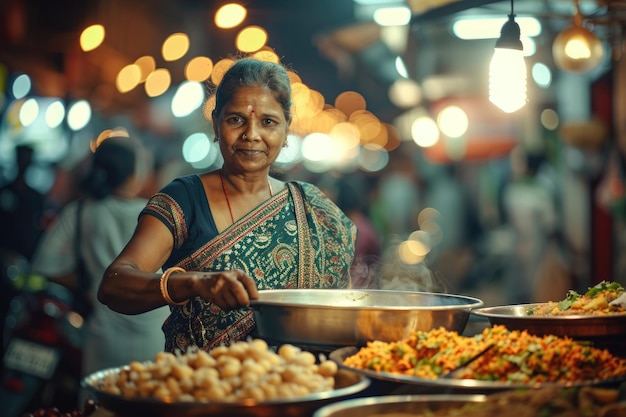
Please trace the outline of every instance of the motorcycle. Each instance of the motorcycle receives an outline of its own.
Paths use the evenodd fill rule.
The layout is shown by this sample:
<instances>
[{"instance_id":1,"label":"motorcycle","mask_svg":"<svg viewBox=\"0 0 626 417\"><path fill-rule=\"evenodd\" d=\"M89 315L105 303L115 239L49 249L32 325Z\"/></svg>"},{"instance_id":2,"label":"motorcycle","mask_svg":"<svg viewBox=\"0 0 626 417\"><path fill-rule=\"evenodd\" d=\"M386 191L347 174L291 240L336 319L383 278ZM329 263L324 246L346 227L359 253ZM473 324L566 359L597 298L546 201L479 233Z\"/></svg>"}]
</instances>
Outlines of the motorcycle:
<instances>
[{"instance_id":1,"label":"motorcycle","mask_svg":"<svg viewBox=\"0 0 626 417\"><path fill-rule=\"evenodd\" d=\"M72 291L63 286L49 281L44 277L23 273L15 276L12 282L16 290L9 303L3 328L3 358L0 376L0 403L5 417L18 417L30 410L54 407L76 409L81 377L80 371L82 350L83 317L74 311Z\"/></svg>"}]
</instances>

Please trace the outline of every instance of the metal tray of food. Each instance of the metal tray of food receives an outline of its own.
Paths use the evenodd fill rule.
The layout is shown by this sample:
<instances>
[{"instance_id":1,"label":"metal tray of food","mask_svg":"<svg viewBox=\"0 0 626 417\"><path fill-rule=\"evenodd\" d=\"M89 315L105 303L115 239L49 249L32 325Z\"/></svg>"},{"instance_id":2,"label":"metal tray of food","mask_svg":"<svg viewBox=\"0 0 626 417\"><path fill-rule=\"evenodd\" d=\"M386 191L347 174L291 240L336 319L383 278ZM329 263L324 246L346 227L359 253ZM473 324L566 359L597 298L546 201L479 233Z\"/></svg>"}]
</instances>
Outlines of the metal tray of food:
<instances>
[{"instance_id":1,"label":"metal tray of food","mask_svg":"<svg viewBox=\"0 0 626 417\"><path fill-rule=\"evenodd\" d=\"M535 334L552 334L558 336L581 337L615 335L626 337L626 313L618 313L607 315L570 315L548 316L529 315L528 311L546 303L523 304L477 308L472 310L472 314L488 318L492 324L501 324L512 330L527 330Z\"/></svg>"},{"instance_id":2,"label":"metal tray of food","mask_svg":"<svg viewBox=\"0 0 626 417\"><path fill-rule=\"evenodd\" d=\"M472 309L483 306L483 302L476 298L452 294L406 291L351 289L286 289L259 291L259 299L251 302L256 322L256 337L279 343L288 343L313 349L331 351L339 347L364 345L370 340L393 341L406 337L414 330L427 331L441 326L451 331L463 332Z\"/></svg>"},{"instance_id":3,"label":"metal tray of food","mask_svg":"<svg viewBox=\"0 0 626 417\"><path fill-rule=\"evenodd\" d=\"M83 379L82 385L88 393L99 405L121 417L138 417L142 416L161 417L216 417L221 416L244 417L264 417L275 416L298 417L310 417L315 410L327 404L354 396L369 387L371 380L362 375L340 369L335 376L335 389L298 397L265 401L243 400L235 402L221 401L199 402L167 402L152 398L144 397L126 398L99 389L107 375L119 373L120 368L111 368L95 372Z\"/></svg>"},{"instance_id":4,"label":"metal tray of food","mask_svg":"<svg viewBox=\"0 0 626 417\"><path fill-rule=\"evenodd\" d=\"M355 372L371 379L389 382L399 385L409 385L417 389L397 391L395 392L410 393L432 392L445 393L473 393L478 394L522 388L563 387L606 386L616 386L625 381L626 376L608 379L594 379L572 382L556 382L534 383L527 384L521 383L490 381L471 379L442 378L430 379L420 378L407 375L354 368L344 364L344 360L358 352L358 347L344 347L330 353L329 358L337 363L340 369Z\"/></svg>"},{"instance_id":5,"label":"metal tray of food","mask_svg":"<svg viewBox=\"0 0 626 417\"><path fill-rule=\"evenodd\" d=\"M492 325L503 325L510 330L525 330L532 334L541 336L546 335L553 335L561 337L569 337L576 340L591 342L595 347L607 349L617 356L626 357L626 313L619 313L604 315L573 315L543 316L529 315L528 310L544 305L545 303L524 304L487 307L473 309L471 313L476 316L487 318Z\"/></svg>"}]
</instances>

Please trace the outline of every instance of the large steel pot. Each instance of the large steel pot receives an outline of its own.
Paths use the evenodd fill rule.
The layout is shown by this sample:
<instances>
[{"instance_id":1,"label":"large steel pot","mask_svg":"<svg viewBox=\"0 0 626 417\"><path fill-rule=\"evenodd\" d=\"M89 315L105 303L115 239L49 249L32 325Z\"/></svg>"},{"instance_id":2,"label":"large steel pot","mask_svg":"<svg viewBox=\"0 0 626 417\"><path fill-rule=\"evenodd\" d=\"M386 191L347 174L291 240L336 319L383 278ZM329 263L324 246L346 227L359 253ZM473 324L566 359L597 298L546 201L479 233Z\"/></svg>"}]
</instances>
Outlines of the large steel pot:
<instances>
[{"instance_id":1,"label":"large steel pot","mask_svg":"<svg viewBox=\"0 0 626 417\"><path fill-rule=\"evenodd\" d=\"M414 416L443 415L446 410L450 410L449 416L460 415L458 409L469 403L484 403L488 398L484 395L462 395L442 394L440 395L394 395L348 399L324 406L314 412L313 417L339 417L374 416L381 417Z\"/></svg>"},{"instance_id":2,"label":"large steel pot","mask_svg":"<svg viewBox=\"0 0 626 417\"><path fill-rule=\"evenodd\" d=\"M471 309L483 306L483 302L476 298L451 294L405 291L350 289L286 289L260 291L259 298L251 303L256 321L258 337L277 343L289 343L308 348L331 351L342 346L363 346L367 341L378 340L389 342L400 340L406 337L414 330L426 331L440 327L461 333L465 328Z\"/></svg>"}]
</instances>

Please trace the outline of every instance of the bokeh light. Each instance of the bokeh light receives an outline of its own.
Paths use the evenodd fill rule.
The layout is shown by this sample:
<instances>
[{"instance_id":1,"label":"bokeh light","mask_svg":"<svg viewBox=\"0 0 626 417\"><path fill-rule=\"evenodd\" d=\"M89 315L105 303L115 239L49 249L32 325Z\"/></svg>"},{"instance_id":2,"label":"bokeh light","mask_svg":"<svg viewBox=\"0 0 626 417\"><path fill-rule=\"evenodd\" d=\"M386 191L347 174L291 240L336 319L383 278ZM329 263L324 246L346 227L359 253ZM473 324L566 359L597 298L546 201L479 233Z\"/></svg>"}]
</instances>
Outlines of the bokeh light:
<instances>
[{"instance_id":1,"label":"bokeh light","mask_svg":"<svg viewBox=\"0 0 626 417\"><path fill-rule=\"evenodd\" d=\"M417 245L413 245L412 248L413 251L416 255L425 257L431 250L431 236L426 231L422 230L418 230L410 233L408 240L417 243Z\"/></svg>"},{"instance_id":2,"label":"bokeh light","mask_svg":"<svg viewBox=\"0 0 626 417\"><path fill-rule=\"evenodd\" d=\"M357 160L359 167L366 172L377 172L383 170L388 165L389 159L389 155L385 148L375 144L367 144L361 147Z\"/></svg>"},{"instance_id":3,"label":"bokeh light","mask_svg":"<svg viewBox=\"0 0 626 417\"><path fill-rule=\"evenodd\" d=\"M541 88L546 89L550 87L552 83L552 72L549 67L545 64L540 62L536 62L532 67L531 73L533 79L537 85Z\"/></svg>"},{"instance_id":4,"label":"bokeh light","mask_svg":"<svg viewBox=\"0 0 626 417\"><path fill-rule=\"evenodd\" d=\"M99 24L94 24L84 29L81 33L79 42L82 50L86 52L93 50L99 47L103 42L105 38L105 27Z\"/></svg>"},{"instance_id":5,"label":"bokeh light","mask_svg":"<svg viewBox=\"0 0 626 417\"><path fill-rule=\"evenodd\" d=\"M200 107L204 100L204 88L199 82L187 81L179 85L176 92L173 97L171 106L172 114L176 117L183 117L187 116Z\"/></svg>"},{"instance_id":6,"label":"bokeh light","mask_svg":"<svg viewBox=\"0 0 626 417\"><path fill-rule=\"evenodd\" d=\"M266 30L259 26L249 26L240 31L240 32L237 36L235 43L238 50L245 53L251 53L260 50L266 44L268 37Z\"/></svg>"},{"instance_id":7,"label":"bokeh light","mask_svg":"<svg viewBox=\"0 0 626 417\"><path fill-rule=\"evenodd\" d=\"M425 148L434 146L439 140L439 129L436 122L431 118L427 116L421 116L414 120L411 126L411 136L414 142L419 146Z\"/></svg>"},{"instance_id":8,"label":"bokeh light","mask_svg":"<svg viewBox=\"0 0 626 417\"><path fill-rule=\"evenodd\" d=\"M341 111L348 117L354 112L358 110L366 110L366 101L364 97L359 93L354 91L346 91L339 94L335 99L334 106Z\"/></svg>"},{"instance_id":9,"label":"bokeh light","mask_svg":"<svg viewBox=\"0 0 626 417\"><path fill-rule=\"evenodd\" d=\"M139 83L144 82L147 78L156 68L156 62L153 56L143 56L139 58L133 63L140 69L140 74Z\"/></svg>"},{"instance_id":10,"label":"bokeh light","mask_svg":"<svg viewBox=\"0 0 626 417\"><path fill-rule=\"evenodd\" d=\"M227 29L235 27L241 24L245 18L247 14L247 10L241 5L236 3L230 3L224 5L219 8L215 14L214 21L218 28Z\"/></svg>"},{"instance_id":11,"label":"bokeh light","mask_svg":"<svg viewBox=\"0 0 626 417\"><path fill-rule=\"evenodd\" d=\"M29 94L32 87L32 82L30 77L26 74L21 74L16 77L12 83L11 90L13 97L18 100L25 97Z\"/></svg>"},{"instance_id":12,"label":"bokeh light","mask_svg":"<svg viewBox=\"0 0 626 417\"><path fill-rule=\"evenodd\" d=\"M211 141L205 133L194 133L186 138L183 144L182 151L184 160L190 163L198 162L204 159L209 153L211 149Z\"/></svg>"},{"instance_id":13,"label":"bokeh light","mask_svg":"<svg viewBox=\"0 0 626 417\"><path fill-rule=\"evenodd\" d=\"M163 68L159 68L154 71L150 74L146 80L145 84L145 88L146 94L150 97L155 97L159 96L167 91L171 84L171 77L170 73L167 69Z\"/></svg>"},{"instance_id":14,"label":"bokeh light","mask_svg":"<svg viewBox=\"0 0 626 417\"><path fill-rule=\"evenodd\" d=\"M252 57L259 60L267 62L280 63L280 59L276 52L267 46L264 46L259 50L253 53ZM288 73L293 73L289 71Z\"/></svg>"},{"instance_id":15,"label":"bokeh light","mask_svg":"<svg viewBox=\"0 0 626 417\"><path fill-rule=\"evenodd\" d=\"M77 131L85 127L89 123L91 119L92 113L91 107L88 101L84 100L79 100L71 105L68 111L67 120L68 125L71 130Z\"/></svg>"},{"instance_id":16,"label":"bokeh light","mask_svg":"<svg viewBox=\"0 0 626 417\"><path fill-rule=\"evenodd\" d=\"M540 119L541 123L543 127L549 130L556 130L558 127L560 122L558 114L555 110L551 109L545 109L541 112Z\"/></svg>"},{"instance_id":17,"label":"bokeh light","mask_svg":"<svg viewBox=\"0 0 626 417\"><path fill-rule=\"evenodd\" d=\"M30 125L35 121L39 114L39 105L34 97L29 99L25 100L21 106L19 112L19 121L22 126L26 127Z\"/></svg>"},{"instance_id":18,"label":"bokeh light","mask_svg":"<svg viewBox=\"0 0 626 417\"><path fill-rule=\"evenodd\" d=\"M383 123L382 124L377 118L378 124L376 128L372 127L376 133L374 136L369 137L369 135L366 136L367 140L363 137L362 125L358 127L361 131L362 138L361 145L372 144L377 145L382 147L388 150L395 148L393 144L393 135L390 134L390 129L391 125Z\"/></svg>"},{"instance_id":19,"label":"bokeh light","mask_svg":"<svg viewBox=\"0 0 626 417\"><path fill-rule=\"evenodd\" d=\"M173 61L177 60L181 58L189 51L190 43L188 35L184 33L176 33L169 36L164 42L162 46L162 54L163 58L167 61Z\"/></svg>"},{"instance_id":20,"label":"bokeh light","mask_svg":"<svg viewBox=\"0 0 626 417\"><path fill-rule=\"evenodd\" d=\"M425 256L420 254L423 252L423 248L421 244L415 241L411 240L407 240L399 244L397 250L398 256L401 261L406 264L413 265L418 264L424 260Z\"/></svg>"},{"instance_id":21,"label":"bokeh light","mask_svg":"<svg viewBox=\"0 0 626 417\"><path fill-rule=\"evenodd\" d=\"M393 84L389 87L388 94L390 101L399 108L410 108L419 105L422 100L422 92L420 87L416 81L410 79L402 78L393 82Z\"/></svg>"},{"instance_id":22,"label":"bokeh light","mask_svg":"<svg viewBox=\"0 0 626 417\"><path fill-rule=\"evenodd\" d=\"M437 115L437 123L440 131L447 136L451 138L457 138L463 136L467 131L469 124L469 120L467 115L464 110L457 106L447 106Z\"/></svg>"},{"instance_id":23,"label":"bokeh light","mask_svg":"<svg viewBox=\"0 0 626 417\"><path fill-rule=\"evenodd\" d=\"M332 140L327 134L319 133L313 133L308 135L303 139L302 148L302 153L304 158L309 161L321 161L328 160L328 156L330 155L333 145Z\"/></svg>"},{"instance_id":24,"label":"bokeh light","mask_svg":"<svg viewBox=\"0 0 626 417\"><path fill-rule=\"evenodd\" d=\"M431 207L429 207L422 210L418 215L418 223L420 230L428 234L430 247L433 247L441 243L443 236L443 232L439 222L441 218L441 213L437 210Z\"/></svg>"},{"instance_id":25,"label":"bokeh light","mask_svg":"<svg viewBox=\"0 0 626 417\"><path fill-rule=\"evenodd\" d=\"M278 166L284 170L288 170L292 168L302 160L302 154L301 150L302 140L298 136L289 134L287 140L287 145L282 148L280 153L275 162L277 166Z\"/></svg>"},{"instance_id":26,"label":"bokeh light","mask_svg":"<svg viewBox=\"0 0 626 417\"><path fill-rule=\"evenodd\" d=\"M138 65L134 64L130 64L122 68L117 75L116 80L116 86L117 90L121 93L126 93L132 90L141 82L142 74L142 70Z\"/></svg>"},{"instance_id":27,"label":"bokeh light","mask_svg":"<svg viewBox=\"0 0 626 417\"><path fill-rule=\"evenodd\" d=\"M372 113L366 110L357 110L351 114L349 120L359 132L359 136L362 144L373 142L376 138L380 139L380 132L384 129L379 119ZM379 145L384 146L384 142Z\"/></svg>"},{"instance_id":28,"label":"bokeh light","mask_svg":"<svg viewBox=\"0 0 626 417\"><path fill-rule=\"evenodd\" d=\"M58 127L62 123L65 116L65 107L61 100L55 100L49 104L45 112L45 119L47 126L51 129Z\"/></svg>"},{"instance_id":29,"label":"bokeh light","mask_svg":"<svg viewBox=\"0 0 626 417\"><path fill-rule=\"evenodd\" d=\"M202 82L207 80L210 76L213 69L213 62L210 58L203 56L195 57L188 62L185 67L185 76L187 80L192 81Z\"/></svg>"}]
</instances>

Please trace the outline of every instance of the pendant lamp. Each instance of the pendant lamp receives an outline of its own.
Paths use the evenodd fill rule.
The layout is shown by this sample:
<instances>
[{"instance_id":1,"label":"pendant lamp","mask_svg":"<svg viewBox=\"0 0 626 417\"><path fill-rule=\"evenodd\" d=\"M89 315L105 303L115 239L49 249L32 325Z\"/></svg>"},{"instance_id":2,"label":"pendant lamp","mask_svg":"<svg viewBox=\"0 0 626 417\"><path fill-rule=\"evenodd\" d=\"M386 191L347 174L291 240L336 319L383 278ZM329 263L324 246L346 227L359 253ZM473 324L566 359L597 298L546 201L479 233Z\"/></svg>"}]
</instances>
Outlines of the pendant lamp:
<instances>
[{"instance_id":1,"label":"pendant lamp","mask_svg":"<svg viewBox=\"0 0 626 417\"><path fill-rule=\"evenodd\" d=\"M523 47L520 37L520 26L515 22L514 1L511 0L511 12L501 30L501 34L495 45L494 53L489 66L489 98L491 102L505 112L510 113L517 111L525 105L527 100L526 91L526 66L523 54Z\"/></svg>"},{"instance_id":2,"label":"pendant lamp","mask_svg":"<svg viewBox=\"0 0 626 417\"><path fill-rule=\"evenodd\" d=\"M567 28L558 34L555 39L552 46L552 52L555 63L559 69L570 72L581 73L592 71L600 65L604 54L603 47L597 36L592 32L583 26L583 17L579 8L578 1L575 1L576 11L573 20L573 25Z\"/></svg>"}]
</instances>

